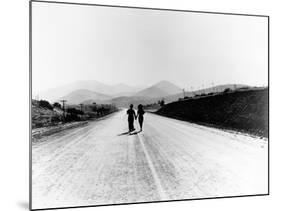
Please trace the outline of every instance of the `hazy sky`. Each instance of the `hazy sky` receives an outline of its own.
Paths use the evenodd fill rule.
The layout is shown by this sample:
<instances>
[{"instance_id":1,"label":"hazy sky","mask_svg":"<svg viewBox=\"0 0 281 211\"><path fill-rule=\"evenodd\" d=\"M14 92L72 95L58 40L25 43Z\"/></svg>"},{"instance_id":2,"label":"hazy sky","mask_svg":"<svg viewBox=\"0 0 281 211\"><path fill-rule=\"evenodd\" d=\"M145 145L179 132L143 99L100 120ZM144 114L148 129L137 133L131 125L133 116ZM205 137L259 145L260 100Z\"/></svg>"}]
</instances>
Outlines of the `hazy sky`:
<instances>
[{"instance_id":1,"label":"hazy sky","mask_svg":"<svg viewBox=\"0 0 281 211\"><path fill-rule=\"evenodd\" d=\"M33 73L33 93L62 85L79 80L95 80L109 84L124 83L130 85L142 85L147 86L162 80L168 80L183 88L196 87L203 85L208 86L212 84L238 83L252 85L267 85L267 47L267 19L262 17L239 16L165 11L73 5L33 2Z\"/></svg>"}]
</instances>

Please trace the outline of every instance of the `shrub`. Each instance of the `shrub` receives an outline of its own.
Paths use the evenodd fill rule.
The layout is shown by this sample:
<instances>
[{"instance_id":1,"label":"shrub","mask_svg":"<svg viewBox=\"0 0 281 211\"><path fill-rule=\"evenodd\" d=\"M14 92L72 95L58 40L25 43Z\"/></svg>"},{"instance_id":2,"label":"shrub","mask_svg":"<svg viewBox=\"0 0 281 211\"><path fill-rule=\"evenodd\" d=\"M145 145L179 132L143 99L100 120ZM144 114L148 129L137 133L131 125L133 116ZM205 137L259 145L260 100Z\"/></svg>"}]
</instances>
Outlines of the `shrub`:
<instances>
[{"instance_id":1,"label":"shrub","mask_svg":"<svg viewBox=\"0 0 281 211\"><path fill-rule=\"evenodd\" d=\"M57 102L56 101L53 105L53 107L60 108L61 110L62 107L60 106L62 105Z\"/></svg>"},{"instance_id":2,"label":"shrub","mask_svg":"<svg viewBox=\"0 0 281 211\"><path fill-rule=\"evenodd\" d=\"M97 112L97 108L98 109L96 104L93 104L92 108L91 106L91 110L94 112Z\"/></svg>"},{"instance_id":3,"label":"shrub","mask_svg":"<svg viewBox=\"0 0 281 211\"><path fill-rule=\"evenodd\" d=\"M78 115L83 115L84 113L84 112L75 108L67 108L66 112L67 110L67 113Z\"/></svg>"},{"instance_id":4,"label":"shrub","mask_svg":"<svg viewBox=\"0 0 281 211\"><path fill-rule=\"evenodd\" d=\"M159 99L158 103L162 108L165 104L165 103L164 99L160 100Z\"/></svg>"},{"instance_id":5,"label":"shrub","mask_svg":"<svg viewBox=\"0 0 281 211\"><path fill-rule=\"evenodd\" d=\"M67 113L65 119L66 122L76 121L80 121L81 120L79 116L77 114L71 113Z\"/></svg>"},{"instance_id":6,"label":"shrub","mask_svg":"<svg viewBox=\"0 0 281 211\"><path fill-rule=\"evenodd\" d=\"M45 108L52 110L53 110L53 107L48 101L44 100L40 100L39 102L39 106Z\"/></svg>"},{"instance_id":7,"label":"shrub","mask_svg":"<svg viewBox=\"0 0 281 211\"><path fill-rule=\"evenodd\" d=\"M59 115L55 115L51 117L51 123L57 123L62 121L62 119Z\"/></svg>"},{"instance_id":8,"label":"shrub","mask_svg":"<svg viewBox=\"0 0 281 211\"><path fill-rule=\"evenodd\" d=\"M231 89L230 88L226 88L223 92L223 93L227 93L231 91Z\"/></svg>"}]
</instances>

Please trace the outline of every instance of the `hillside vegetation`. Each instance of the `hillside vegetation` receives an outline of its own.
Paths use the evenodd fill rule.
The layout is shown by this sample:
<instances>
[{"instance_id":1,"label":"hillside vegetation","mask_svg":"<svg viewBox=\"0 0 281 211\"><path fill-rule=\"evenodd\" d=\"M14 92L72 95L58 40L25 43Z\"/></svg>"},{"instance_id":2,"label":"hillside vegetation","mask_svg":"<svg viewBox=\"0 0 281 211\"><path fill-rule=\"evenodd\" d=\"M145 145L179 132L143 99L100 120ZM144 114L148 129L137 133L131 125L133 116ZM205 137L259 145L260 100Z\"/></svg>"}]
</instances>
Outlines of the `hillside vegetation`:
<instances>
[{"instance_id":1,"label":"hillside vegetation","mask_svg":"<svg viewBox=\"0 0 281 211\"><path fill-rule=\"evenodd\" d=\"M118 107L127 107L131 104L137 105L140 104L146 105L147 104L154 104L164 99L165 103L173 102L182 99L198 95L223 92L227 88L234 90L242 88L250 88L249 86L241 84L227 84L208 87L201 86L199 87L190 87L185 89L169 81L163 80L148 86L130 86L122 83L113 85L109 85L93 80L88 80L84 81L78 81L58 87L38 93L33 93L34 98L47 100L52 103L61 101L62 100L67 100L67 105L84 104L90 105L94 103L101 104L113 104Z\"/></svg>"},{"instance_id":2,"label":"hillside vegetation","mask_svg":"<svg viewBox=\"0 0 281 211\"><path fill-rule=\"evenodd\" d=\"M156 112L157 114L192 122L204 124L209 124L223 128L236 130L261 136L268 137L268 91L267 87L262 89L234 91L235 92L230 91L215 95L193 98L186 100L170 103L164 106Z\"/></svg>"},{"instance_id":3,"label":"hillside vegetation","mask_svg":"<svg viewBox=\"0 0 281 211\"><path fill-rule=\"evenodd\" d=\"M41 127L54 125L59 122L62 122L63 118L63 112L60 107L55 107L52 105L47 101L41 100L42 101L32 100L32 128L39 128Z\"/></svg>"},{"instance_id":4,"label":"hillside vegetation","mask_svg":"<svg viewBox=\"0 0 281 211\"><path fill-rule=\"evenodd\" d=\"M57 103L51 104L45 100L32 100L32 129L37 128L52 126L60 125L66 123L74 122L83 121L89 120L105 116L118 110L115 106L108 104L101 104L81 105L67 105L64 112L61 104Z\"/></svg>"}]
</instances>

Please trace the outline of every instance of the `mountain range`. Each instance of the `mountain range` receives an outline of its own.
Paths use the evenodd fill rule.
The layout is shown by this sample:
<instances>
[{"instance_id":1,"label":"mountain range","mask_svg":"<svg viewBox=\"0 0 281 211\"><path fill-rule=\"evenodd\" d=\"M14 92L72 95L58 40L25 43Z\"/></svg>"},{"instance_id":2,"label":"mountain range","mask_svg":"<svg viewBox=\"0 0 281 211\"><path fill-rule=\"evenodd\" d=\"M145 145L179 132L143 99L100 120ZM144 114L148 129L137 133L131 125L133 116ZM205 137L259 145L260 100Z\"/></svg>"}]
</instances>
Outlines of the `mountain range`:
<instances>
[{"instance_id":1,"label":"mountain range","mask_svg":"<svg viewBox=\"0 0 281 211\"><path fill-rule=\"evenodd\" d=\"M84 103L82 104L103 103L112 103L118 106L122 107L127 106L132 103L133 104L147 104L154 103L163 98L165 98L166 103L171 102L183 97L183 90L179 87L172 83L164 80L150 86L146 88L143 87L129 86L125 84L118 84L110 86L93 80L86 81L79 81L39 93L40 98L53 102L63 100L61 99L67 100L67 104L77 104ZM222 85L209 88L205 89L198 90L193 92L185 92L185 96L189 96L197 94L207 93L214 92L220 92L227 88L235 89L236 88L245 87L245 85L239 85L229 84L227 85Z\"/></svg>"},{"instance_id":2,"label":"mountain range","mask_svg":"<svg viewBox=\"0 0 281 211\"><path fill-rule=\"evenodd\" d=\"M77 90L88 90L97 93L110 96L112 97L125 96L130 96L144 88L143 87L135 86L129 86L125 84L108 85L94 80L82 80L71 83L58 87L54 88L38 93L38 94L41 99L45 99L50 101L53 102L58 100L64 96L65 96Z\"/></svg>"},{"instance_id":3,"label":"mountain range","mask_svg":"<svg viewBox=\"0 0 281 211\"><path fill-rule=\"evenodd\" d=\"M111 97L107 95L95 92L85 89L78 89L58 99L59 101L62 100L67 100L68 103L73 104L78 104L82 103L86 101L89 101L89 103L92 103L92 101L101 102L107 100L109 100Z\"/></svg>"}]
</instances>

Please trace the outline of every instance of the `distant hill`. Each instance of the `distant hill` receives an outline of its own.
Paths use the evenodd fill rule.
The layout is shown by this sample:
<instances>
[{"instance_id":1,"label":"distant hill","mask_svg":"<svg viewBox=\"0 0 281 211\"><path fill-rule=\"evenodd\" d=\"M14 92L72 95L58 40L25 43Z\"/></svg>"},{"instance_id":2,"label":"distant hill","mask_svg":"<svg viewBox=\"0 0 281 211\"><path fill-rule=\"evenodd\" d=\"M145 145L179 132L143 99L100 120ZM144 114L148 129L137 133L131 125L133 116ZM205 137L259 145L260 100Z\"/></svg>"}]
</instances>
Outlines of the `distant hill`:
<instances>
[{"instance_id":1,"label":"distant hill","mask_svg":"<svg viewBox=\"0 0 281 211\"><path fill-rule=\"evenodd\" d=\"M144 104L142 105L153 103L156 101L154 100L156 99L142 96L134 96L126 97L128 96L124 96L120 97L114 98L109 101L105 101L104 103L110 103L116 105L118 107L127 107L131 104L132 104L136 107L139 104Z\"/></svg>"},{"instance_id":2,"label":"distant hill","mask_svg":"<svg viewBox=\"0 0 281 211\"><path fill-rule=\"evenodd\" d=\"M168 81L160 81L152 86L145 89L137 93L136 92L136 96L142 96L146 97L155 98L162 97L179 93L181 92L181 89L179 87Z\"/></svg>"},{"instance_id":3,"label":"distant hill","mask_svg":"<svg viewBox=\"0 0 281 211\"><path fill-rule=\"evenodd\" d=\"M232 90L236 90L242 88L251 88L250 86L241 84L226 84L222 85L219 85L203 89L196 90L192 92L188 91L185 92L185 97L191 97L195 95L206 94L213 93L217 93L222 92L226 89L228 88ZM168 102L166 103L176 101L180 98L183 98L183 91L180 92L182 93L176 93L178 94L171 95L164 97L166 102Z\"/></svg>"},{"instance_id":4,"label":"distant hill","mask_svg":"<svg viewBox=\"0 0 281 211\"><path fill-rule=\"evenodd\" d=\"M112 86L113 90L111 91L111 95L116 95L123 96L120 94L125 93L129 93L133 94L139 91L140 89L141 91L141 88L136 86L137 87L133 86L135 87L131 86L127 85L127 84L120 83Z\"/></svg>"},{"instance_id":5,"label":"distant hill","mask_svg":"<svg viewBox=\"0 0 281 211\"><path fill-rule=\"evenodd\" d=\"M140 88L138 87L132 87L125 84L120 84L109 86L93 81L86 81L82 82L76 83L71 86L72 90L75 87L87 87L90 89L77 89L73 91L68 92L60 97L55 99L56 100L66 99L69 104L77 104L81 103L86 104L92 104L93 102L106 104L109 103L115 104L117 106L122 107L126 107L130 104L148 104L156 102L163 97L167 96L172 94L181 92L181 89L175 85L167 81L162 81L150 87L139 92L133 92ZM96 91L101 89L102 92L92 91L94 87ZM106 92L110 92L110 95L104 94ZM69 89L62 89L61 90L65 91Z\"/></svg>"},{"instance_id":6,"label":"distant hill","mask_svg":"<svg viewBox=\"0 0 281 211\"><path fill-rule=\"evenodd\" d=\"M127 107L131 104L134 104L135 106L139 104L144 104L142 105L154 103L163 98L164 97L169 96L169 95L181 92L181 89L175 85L170 82L166 81L161 81L141 91L131 95L127 96L121 96L113 98L109 101L107 101L107 103L109 102L114 104L119 107Z\"/></svg>"},{"instance_id":7,"label":"distant hill","mask_svg":"<svg viewBox=\"0 0 281 211\"><path fill-rule=\"evenodd\" d=\"M253 88L251 89L238 89L237 91L223 92L218 94L201 97L196 97L181 101L177 101L167 104L156 112L157 114L182 120L203 124L211 125L222 128L236 130L261 136L268 137L268 88Z\"/></svg>"},{"instance_id":8,"label":"distant hill","mask_svg":"<svg viewBox=\"0 0 281 211\"><path fill-rule=\"evenodd\" d=\"M130 104L149 104L154 103L163 98L167 104L168 103L176 101L180 98L183 98L183 91L179 87L172 83L164 80L157 83L145 89L141 89L141 87L133 86L129 86L123 83L112 85L107 85L94 80L85 80L83 81L77 81L63 86L48 90L44 92L39 93L40 99L44 99L53 102L57 101L61 99L66 99L71 104L77 104L81 103L88 104L92 104L93 102L100 103L113 103L117 106L121 107L126 106L126 107ZM238 89L242 87L247 87L249 86L238 84L237 85L231 84L221 85L209 88L198 90L191 92L185 92L185 96L188 97L204 93L207 94L211 92L222 92L227 88L234 89Z\"/></svg>"},{"instance_id":9,"label":"distant hill","mask_svg":"<svg viewBox=\"0 0 281 211\"><path fill-rule=\"evenodd\" d=\"M112 98L123 97L128 97L133 96L137 93L135 92L119 92L110 96L112 96Z\"/></svg>"},{"instance_id":10,"label":"distant hill","mask_svg":"<svg viewBox=\"0 0 281 211\"><path fill-rule=\"evenodd\" d=\"M232 90L240 89L240 88L244 87L244 88L248 87L248 88L251 86L240 84L222 84L224 85L219 85L211 87L204 89L202 89L194 91L195 94L201 94L203 93L207 94L212 92L216 93L214 92L222 92L226 89L228 88Z\"/></svg>"},{"instance_id":11,"label":"distant hill","mask_svg":"<svg viewBox=\"0 0 281 211\"><path fill-rule=\"evenodd\" d=\"M156 103L160 100L164 99L165 103L169 103L180 100L179 99L179 98L183 98L183 94L182 90L178 89L176 89L172 92L179 90L181 91L176 93L178 94L167 95L167 92L166 92L161 89L163 84L164 83L160 83L159 89L158 86L153 86L146 89L136 94L137 95L127 96L115 97L109 100L107 100L102 103L112 103L119 107L128 107L130 103L135 105L142 104L144 105L149 104ZM193 92L185 92L185 97L190 97L195 95L199 95L204 93L207 94L213 92L218 92L218 93L222 92L226 89L228 88L232 90L238 89L242 87L249 87L250 86L242 85L226 84L200 90L197 90ZM144 94L149 92L149 96L140 96L140 94Z\"/></svg>"},{"instance_id":12,"label":"distant hill","mask_svg":"<svg viewBox=\"0 0 281 211\"><path fill-rule=\"evenodd\" d=\"M110 99L110 96L103 94L95 92L85 89L78 89L80 90L76 90L58 99L59 100L63 99L66 100L67 100L67 104L78 104L84 102L88 100L96 101L98 102Z\"/></svg>"},{"instance_id":13,"label":"distant hill","mask_svg":"<svg viewBox=\"0 0 281 211\"><path fill-rule=\"evenodd\" d=\"M132 95L136 93L136 92L140 90L140 87L132 87L125 84L108 85L94 80L82 80L71 83L51 89L38 93L38 94L41 99L45 99L50 101L52 102L76 90L81 90L83 89L92 91L98 93L114 97L118 96L122 96L123 93L126 93L126 95ZM33 93L36 94L37 96L37 93Z\"/></svg>"}]
</instances>

